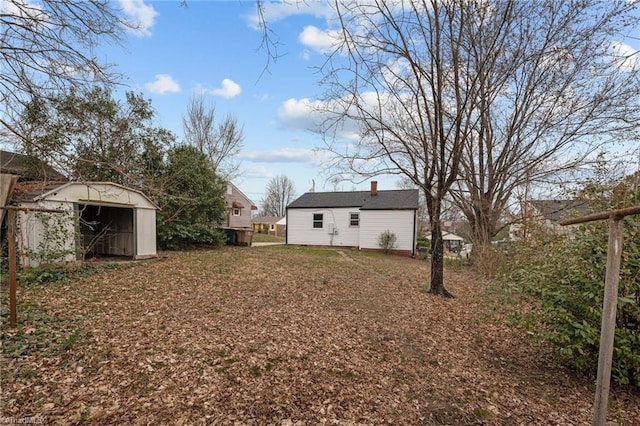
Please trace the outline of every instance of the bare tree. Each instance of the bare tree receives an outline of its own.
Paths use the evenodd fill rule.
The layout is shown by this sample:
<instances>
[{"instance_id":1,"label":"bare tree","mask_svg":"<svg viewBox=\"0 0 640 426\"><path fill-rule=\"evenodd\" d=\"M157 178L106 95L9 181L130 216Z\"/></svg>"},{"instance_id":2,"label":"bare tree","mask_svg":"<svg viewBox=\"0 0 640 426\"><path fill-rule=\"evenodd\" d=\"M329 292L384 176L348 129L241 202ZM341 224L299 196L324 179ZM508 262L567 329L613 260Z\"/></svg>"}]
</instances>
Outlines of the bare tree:
<instances>
[{"instance_id":1,"label":"bare tree","mask_svg":"<svg viewBox=\"0 0 640 426\"><path fill-rule=\"evenodd\" d=\"M459 165L466 138L476 119L470 112L478 83L474 75L466 72L468 65L464 54L465 28L475 12L474 7L460 7L460 2L420 1L393 2L381 1L362 3L336 0L335 4L342 30L336 51L329 59L324 69L324 82L329 89L325 113L331 114L325 123L335 135L358 135L346 144L339 137L328 141L328 148L335 156L334 166L342 173L365 177L381 174L397 174L405 177L423 191L429 217L432 246L430 293L447 297L452 296L444 287L444 251L441 222L444 198L457 178Z\"/></svg>"},{"instance_id":2,"label":"bare tree","mask_svg":"<svg viewBox=\"0 0 640 426\"><path fill-rule=\"evenodd\" d=\"M118 75L112 72L108 65L99 63L94 53L94 49L100 41L120 42L123 29L132 26L122 18L121 11L115 8L115 3L107 0L91 0L71 2L55 0L43 0L36 2L25 0L5 0L0 5L0 102L4 109L0 116L0 135L7 139L18 141L25 138L15 124L15 118L34 97L47 98L56 93L101 84L110 84L118 80Z\"/></svg>"},{"instance_id":3,"label":"bare tree","mask_svg":"<svg viewBox=\"0 0 640 426\"><path fill-rule=\"evenodd\" d=\"M207 156L214 171L229 181L238 173L239 165L233 158L241 149L243 142L243 128L239 126L236 118L229 115L218 125L215 121L215 106L206 104L204 95L198 94L191 97L186 114L183 118L183 125L186 142L196 147Z\"/></svg>"},{"instance_id":4,"label":"bare tree","mask_svg":"<svg viewBox=\"0 0 640 426\"><path fill-rule=\"evenodd\" d=\"M278 175L270 180L267 186L267 192L265 196L261 201L262 207L262 214L265 216L273 216L280 217L285 216L287 205L291 203L296 196L296 192L293 182L285 175Z\"/></svg>"},{"instance_id":5,"label":"bare tree","mask_svg":"<svg viewBox=\"0 0 640 426\"><path fill-rule=\"evenodd\" d=\"M557 1L549 2L512 0L487 3L475 8L474 19L468 21L464 29L466 73L473 74L478 81L472 100L473 128L468 130L460 168L460 177L452 189L452 194L470 223L475 247L485 247L504 225L503 214L518 189L530 184L547 180L564 171L573 169L609 143L627 139L633 130L640 128L640 84L637 52L625 52L612 38L639 26L637 2L622 1L596 2ZM471 8L463 2L460 7Z\"/></svg>"},{"instance_id":6,"label":"bare tree","mask_svg":"<svg viewBox=\"0 0 640 426\"><path fill-rule=\"evenodd\" d=\"M637 2L620 1L598 2L505 0L500 2L423 0L358 2L347 0L333 1L342 31L335 41L337 47L322 69L328 93L323 104L325 131L329 131L328 149L336 156L332 165L341 175L359 179L378 174L402 174L424 191L432 235L431 293L448 295L443 285L441 225L444 196L452 193L472 226L475 242L485 243L504 225L498 220L514 190L526 179L549 177L549 173L573 167L588 156L594 146L622 135L638 127L640 88L637 59L614 43L611 37L638 25Z\"/></svg>"}]
</instances>

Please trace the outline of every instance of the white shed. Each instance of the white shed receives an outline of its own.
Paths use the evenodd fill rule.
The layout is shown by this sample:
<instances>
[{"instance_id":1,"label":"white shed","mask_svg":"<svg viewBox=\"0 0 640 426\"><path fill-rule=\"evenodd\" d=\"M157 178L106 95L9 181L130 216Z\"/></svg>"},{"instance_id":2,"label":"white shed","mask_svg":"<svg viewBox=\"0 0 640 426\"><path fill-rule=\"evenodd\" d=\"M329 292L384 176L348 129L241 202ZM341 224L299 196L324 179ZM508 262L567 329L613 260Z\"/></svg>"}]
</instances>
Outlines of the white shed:
<instances>
[{"instance_id":1,"label":"white shed","mask_svg":"<svg viewBox=\"0 0 640 426\"><path fill-rule=\"evenodd\" d=\"M47 262L80 260L90 256L121 256L137 259L156 257L156 211L159 207L141 192L114 183L104 182L26 182L16 184L13 199L22 207L29 209L39 208L60 210L65 213L40 213L27 210L18 212L18 246L22 266L34 266Z\"/></svg>"},{"instance_id":2,"label":"white shed","mask_svg":"<svg viewBox=\"0 0 640 426\"><path fill-rule=\"evenodd\" d=\"M397 190L377 191L377 182L372 182L371 191L327 192L307 192L287 206L286 227L286 244L305 245L356 247L361 249L374 250L380 249L378 241L380 235L386 231L394 233L397 239L393 251L403 254L414 255L417 241L418 190Z\"/></svg>"}]
</instances>

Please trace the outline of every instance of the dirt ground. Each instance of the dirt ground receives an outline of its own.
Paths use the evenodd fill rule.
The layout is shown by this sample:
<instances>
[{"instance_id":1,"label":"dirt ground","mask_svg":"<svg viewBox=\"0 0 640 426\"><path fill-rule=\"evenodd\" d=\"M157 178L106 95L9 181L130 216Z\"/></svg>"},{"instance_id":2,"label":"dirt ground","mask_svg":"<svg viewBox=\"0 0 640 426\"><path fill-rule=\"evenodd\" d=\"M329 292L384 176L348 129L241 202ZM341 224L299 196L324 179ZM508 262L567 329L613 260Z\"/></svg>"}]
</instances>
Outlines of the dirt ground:
<instances>
[{"instance_id":1,"label":"dirt ground","mask_svg":"<svg viewBox=\"0 0 640 426\"><path fill-rule=\"evenodd\" d=\"M474 278L470 271L447 268L447 287L457 298L445 300L423 292L429 274L427 262L393 256L376 256L355 251L324 251L279 246L163 253L159 259L103 271L71 282L22 286L18 293L20 324L15 328L3 323L1 420L30 419L44 424L307 425L429 425L433 424L472 425L590 424L594 392L593 379L581 378L553 364L547 347L533 343L527 332L507 325L516 306L510 296ZM610 424L640 424L640 394L615 387L611 390Z\"/></svg>"}]
</instances>

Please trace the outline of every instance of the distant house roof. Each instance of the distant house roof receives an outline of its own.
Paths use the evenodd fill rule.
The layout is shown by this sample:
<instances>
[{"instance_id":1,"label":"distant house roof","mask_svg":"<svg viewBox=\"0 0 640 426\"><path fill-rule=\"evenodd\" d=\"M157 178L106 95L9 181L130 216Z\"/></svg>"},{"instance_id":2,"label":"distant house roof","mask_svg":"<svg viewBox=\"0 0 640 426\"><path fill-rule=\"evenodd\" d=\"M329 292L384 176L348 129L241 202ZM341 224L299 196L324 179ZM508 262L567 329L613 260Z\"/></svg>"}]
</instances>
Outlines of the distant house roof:
<instances>
[{"instance_id":1,"label":"distant house roof","mask_svg":"<svg viewBox=\"0 0 640 426\"><path fill-rule=\"evenodd\" d=\"M464 241L464 238L449 232L443 231L442 233L442 237L443 241ZM430 239L431 239L431 234L430 232L426 234L425 233L425 238Z\"/></svg>"},{"instance_id":2,"label":"distant house roof","mask_svg":"<svg viewBox=\"0 0 640 426\"><path fill-rule=\"evenodd\" d=\"M361 210L405 210L418 209L419 205L418 196L418 190L410 189L412 190L385 190L377 191L377 195L372 195L371 191L329 192L312 192L306 193L301 196L288 205L288 208L358 208Z\"/></svg>"},{"instance_id":3,"label":"distant house roof","mask_svg":"<svg viewBox=\"0 0 640 426\"><path fill-rule=\"evenodd\" d=\"M45 162L33 156L26 155L7 151L0 150L0 173L18 175L20 180L37 180L60 181L67 180L67 178Z\"/></svg>"},{"instance_id":4,"label":"distant house roof","mask_svg":"<svg viewBox=\"0 0 640 426\"><path fill-rule=\"evenodd\" d=\"M252 219L252 223L257 224L275 224L280 221L283 217L269 216L262 216L260 217L256 217Z\"/></svg>"},{"instance_id":5,"label":"distant house roof","mask_svg":"<svg viewBox=\"0 0 640 426\"><path fill-rule=\"evenodd\" d=\"M573 217L582 216L586 215L590 213L590 208L587 202L578 200L532 200L530 203L544 218L552 222L558 222L561 220Z\"/></svg>"}]
</instances>

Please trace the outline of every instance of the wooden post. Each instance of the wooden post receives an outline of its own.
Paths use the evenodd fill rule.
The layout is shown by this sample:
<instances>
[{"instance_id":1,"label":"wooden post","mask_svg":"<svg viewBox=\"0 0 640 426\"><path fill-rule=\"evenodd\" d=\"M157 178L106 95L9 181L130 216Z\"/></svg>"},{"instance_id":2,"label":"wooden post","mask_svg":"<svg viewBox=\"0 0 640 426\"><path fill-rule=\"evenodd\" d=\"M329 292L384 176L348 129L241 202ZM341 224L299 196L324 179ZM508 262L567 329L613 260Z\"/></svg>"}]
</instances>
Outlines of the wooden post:
<instances>
[{"instance_id":1,"label":"wooden post","mask_svg":"<svg viewBox=\"0 0 640 426\"><path fill-rule=\"evenodd\" d=\"M613 217L609 221L609 231L606 272L599 353L595 400L592 426L605 426L607 417L611 370L615 331L619 276L622 249L623 223L622 218Z\"/></svg>"},{"instance_id":2,"label":"wooden post","mask_svg":"<svg viewBox=\"0 0 640 426\"><path fill-rule=\"evenodd\" d=\"M16 223L16 211L10 208L7 212L8 227L7 225L8 253L9 286L9 306L10 310L9 321L10 325L15 325L17 321L16 271L16 249L15 245Z\"/></svg>"},{"instance_id":3,"label":"wooden post","mask_svg":"<svg viewBox=\"0 0 640 426\"><path fill-rule=\"evenodd\" d=\"M640 214L640 206L589 215L560 222L563 226L600 220L609 219L609 232L606 271L601 330L596 388L592 426L605 426L607 417L609 392L615 332L615 325L618 293L619 275L622 251L623 231L623 220L625 216Z\"/></svg>"}]
</instances>

